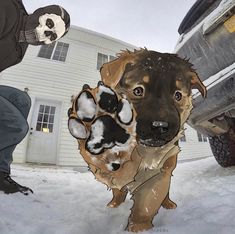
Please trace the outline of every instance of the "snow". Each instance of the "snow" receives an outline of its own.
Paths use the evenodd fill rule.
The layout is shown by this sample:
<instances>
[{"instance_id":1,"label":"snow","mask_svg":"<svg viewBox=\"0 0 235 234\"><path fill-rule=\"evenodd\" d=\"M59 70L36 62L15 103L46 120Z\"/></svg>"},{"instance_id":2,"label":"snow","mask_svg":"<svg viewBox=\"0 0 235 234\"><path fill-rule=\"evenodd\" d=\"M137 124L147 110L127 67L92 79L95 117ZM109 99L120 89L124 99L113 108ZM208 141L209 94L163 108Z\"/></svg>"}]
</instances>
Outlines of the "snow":
<instances>
[{"instance_id":1,"label":"snow","mask_svg":"<svg viewBox=\"0 0 235 234\"><path fill-rule=\"evenodd\" d=\"M102 93L106 93L112 95L116 96L114 95L116 95L112 89L104 85L100 85L98 91L98 93L96 95L97 100L99 101L100 99L100 95L101 97Z\"/></svg>"},{"instance_id":2,"label":"snow","mask_svg":"<svg viewBox=\"0 0 235 234\"><path fill-rule=\"evenodd\" d=\"M115 160L111 161L107 164L106 165L108 169L108 170L113 171L114 169L113 164L120 165L120 159Z\"/></svg>"},{"instance_id":3,"label":"snow","mask_svg":"<svg viewBox=\"0 0 235 234\"><path fill-rule=\"evenodd\" d=\"M19 193L10 195L0 193L0 208L1 212L0 229L0 234L55 234L127 234L124 230L130 212L129 210L133 203L129 199L118 208L114 209L105 206L111 199L111 191L107 191L106 186L96 181L93 175L84 168L80 168L79 171L72 168L46 167L41 166L19 165L14 164L12 167L12 176L18 182L28 186L34 190L34 194L26 196ZM154 229L142 233L145 234L161 233L184 234L230 234L234 233L235 223L235 218L234 214L235 206L234 200L235 186L235 167L226 169L219 167L212 156L206 159L188 162L179 163L173 174L170 196L178 205L177 210L166 210L161 208L154 220Z\"/></svg>"},{"instance_id":4,"label":"snow","mask_svg":"<svg viewBox=\"0 0 235 234\"><path fill-rule=\"evenodd\" d=\"M83 120L83 118L90 118L92 119L96 113L96 103L95 103L93 98L88 98L87 93L85 92L83 92L78 99L77 104L78 105L78 109L77 114L79 118Z\"/></svg>"},{"instance_id":5,"label":"snow","mask_svg":"<svg viewBox=\"0 0 235 234\"><path fill-rule=\"evenodd\" d=\"M71 118L73 119L69 119L68 127L71 134L73 136L76 138L81 139L86 139L88 134L87 134L85 126L80 122L79 122L75 119Z\"/></svg>"},{"instance_id":6,"label":"snow","mask_svg":"<svg viewBox=\"0 0 235 234\"><path fill-rule=\"evenodd\" d=\"M119 117L122 122L127 124L130 123L131 119L132 121L133 115L132 108L130 102L129 104L128 100L124 99L122 99L123 106L121 111L118 113Z\"/></svg>"},{"instance_id":7,"label":"snow","mask_svg":"<svg viewBox=\"0 0 235 234\"><path fill-rule=\"evenodd\" d=\"M91 134L90 139L87 143L87 146L90 152L92 152L96 154L100 153L104 145L102 144L100 148L95 149L100 142L101 144L102 139L104 139L103 134L104 134L104 130L105 128L103 122L100 120L96 120L91 126Z\"/></svg>"}]
</instances>

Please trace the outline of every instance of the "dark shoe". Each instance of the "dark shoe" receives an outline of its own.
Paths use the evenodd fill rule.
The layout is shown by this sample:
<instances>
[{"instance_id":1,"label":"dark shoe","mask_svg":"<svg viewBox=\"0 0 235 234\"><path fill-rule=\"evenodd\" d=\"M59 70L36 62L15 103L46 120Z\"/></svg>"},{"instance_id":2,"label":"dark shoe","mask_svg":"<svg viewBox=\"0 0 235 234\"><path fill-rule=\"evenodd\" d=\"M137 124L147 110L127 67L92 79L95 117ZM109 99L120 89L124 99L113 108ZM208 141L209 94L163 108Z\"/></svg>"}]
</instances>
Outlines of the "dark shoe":
<instances>
[{"instance_id":1,"label":"dark shoe","mask_svg":"<svg viewBox=\"0 0 235 234\"><path fill-rule=\"evenodd\" d=\"M33 193L33 192L30 188L23 186L22 186L14 181L10 176L9 174L4 172L0 172L0 191L2 191L7 194L19 192L23 193L24 195L28 195L29 193Z\"/></svg>"}]
</instances>

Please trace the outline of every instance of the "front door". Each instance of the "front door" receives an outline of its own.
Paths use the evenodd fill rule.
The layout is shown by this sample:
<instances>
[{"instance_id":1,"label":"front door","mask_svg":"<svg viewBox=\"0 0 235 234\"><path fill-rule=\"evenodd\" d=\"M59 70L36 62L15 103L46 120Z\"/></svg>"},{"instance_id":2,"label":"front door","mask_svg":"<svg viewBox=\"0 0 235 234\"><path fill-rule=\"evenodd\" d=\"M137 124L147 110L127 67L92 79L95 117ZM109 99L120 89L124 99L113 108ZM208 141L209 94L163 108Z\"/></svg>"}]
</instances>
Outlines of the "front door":
<instances>
[{"instance_id":1,"label":"front door","mask_svg":"<svg viewBox=\"0 0 235 234\"><path fill-rule=\"evenodd\" d=\"M27 162L43 163L56 164L57 160L57 145L59 129L60 111L60 107L61 107L60 103L52 101L44 100L36 100L33 111L33 114L31 124L29 128L29 138L27 154Z\"/></svg>"}]
</instances>

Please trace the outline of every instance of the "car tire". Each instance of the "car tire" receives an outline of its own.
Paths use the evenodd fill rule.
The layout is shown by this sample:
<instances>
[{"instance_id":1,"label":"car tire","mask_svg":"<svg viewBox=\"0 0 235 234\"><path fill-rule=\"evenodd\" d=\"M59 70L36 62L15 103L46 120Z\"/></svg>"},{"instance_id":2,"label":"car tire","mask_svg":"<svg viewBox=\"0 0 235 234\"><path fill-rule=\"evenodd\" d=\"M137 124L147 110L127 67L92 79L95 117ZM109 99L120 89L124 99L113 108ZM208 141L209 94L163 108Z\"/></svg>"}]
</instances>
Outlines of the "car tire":
<instances>
[{"instance_id":1,"label":"car tire","mask_svg":"<svg viewBox=\"0 0 235 234\"><path fill-rule=\"evenodd\" d=\"M224 135L211 137L210 136L209 140L212 152L215 158L219 165L220 165L223 167L227 167L234 166L235 164L235 139L232 138L229 134L230 133L225 133Z\"/></svg>"}]
</instances>

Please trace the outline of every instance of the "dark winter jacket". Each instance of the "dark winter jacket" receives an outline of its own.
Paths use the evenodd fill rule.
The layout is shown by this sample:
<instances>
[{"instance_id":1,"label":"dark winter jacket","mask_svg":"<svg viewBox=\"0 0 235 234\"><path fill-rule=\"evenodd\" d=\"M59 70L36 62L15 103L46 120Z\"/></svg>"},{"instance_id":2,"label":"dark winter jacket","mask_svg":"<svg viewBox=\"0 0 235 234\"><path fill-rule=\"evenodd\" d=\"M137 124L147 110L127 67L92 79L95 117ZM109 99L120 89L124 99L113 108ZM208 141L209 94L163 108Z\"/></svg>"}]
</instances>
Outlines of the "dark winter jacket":
<instances>
[{"instance_id":1,"label":"dark winter jacket","mask_svg":"<svg viewBox=\"0 0 235 234\"><path fill-rule=\"evenodd\" d=\"M18 42L19 34L21 29L24 22L24 18L28 15L23 5L22 0L0 0L0 72L9 67L18 63L22 61L28 45L27 43L22 43Z\"/></svg>"}]
</instances>

